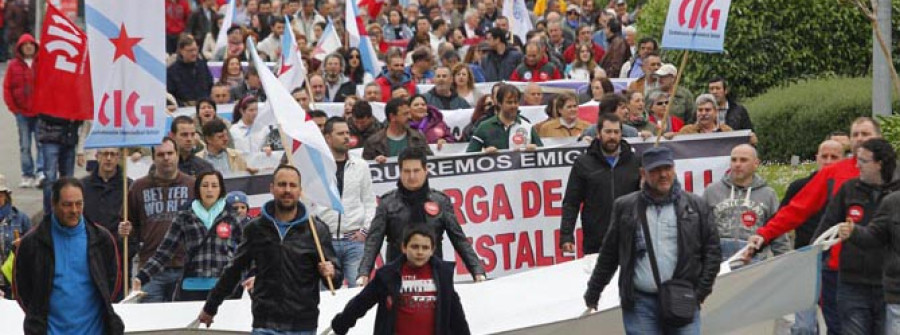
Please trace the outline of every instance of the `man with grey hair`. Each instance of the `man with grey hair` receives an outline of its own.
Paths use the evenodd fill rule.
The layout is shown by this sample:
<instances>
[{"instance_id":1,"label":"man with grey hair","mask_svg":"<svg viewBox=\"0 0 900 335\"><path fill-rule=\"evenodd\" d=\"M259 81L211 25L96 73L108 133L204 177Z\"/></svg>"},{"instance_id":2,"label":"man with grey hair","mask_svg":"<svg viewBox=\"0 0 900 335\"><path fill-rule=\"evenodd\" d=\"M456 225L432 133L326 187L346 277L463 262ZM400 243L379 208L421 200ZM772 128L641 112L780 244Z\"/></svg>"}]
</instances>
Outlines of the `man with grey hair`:
<instances>
[{"instance_id":1,"label":"man with grey hair","mask_svg":"<svg viewBox=\"0 0 900 335\"><path fill-rule=\"evenodd\" d=\"M708 133L733 131L733 129L726 124L718 122L718 110L716 106L716 100L714 96L710 94L702 94L697 97L695 102L696 110L696 122L692 124L686 125L679 131L679 134L689 134Z\"/></svg>"},{"instance_id":2,"label":"man with grey hair","mask_svg":"<svg viewBox=\"0 0 900 335\"><path fill-rule=\"evenodd\" d=\"M322 76L325 82L325 93L324 102L343 102L347 96L356 95L356 85L343 75L345 66L343 57L337 53L333 53L326 56L324 60L324 66Z\"/></svg>"},{"instance_id":3,"label":"man with grey hair","mask_svg":"<svg viewBox=\"0 0 900 335\"><path fill-rule=\"evenodd\" d=\"M471 8L465 12L464 17L464 22L461 27L463 28L467 37L472 38L478 36L483 36L484 32L479 25L479 15L477 10Z\"/></svg>"},{"instance_id":4,"label":"man with grey hair","mask_svg":"<svg viewBox=\"0 0 900 335\"><path fill-rule=\"evenodd\" d=\"M707 204L711 208L713 221L717 224L723 260L729 258L745 246L749 237L753 235L757 228L762 226L772 217L779 207L778 197L774 189L767 185L766 181L756 173L760 163L756 149L748 144L742 144L733 148L731 152L729 173L720 180L710 185L704 192L703 197ZM792 249L786 236L781 236L773 241L770 246L771 252L767 251L763 254L756 254L759 259L788 252Z\"/></svg>"}]
</instances>

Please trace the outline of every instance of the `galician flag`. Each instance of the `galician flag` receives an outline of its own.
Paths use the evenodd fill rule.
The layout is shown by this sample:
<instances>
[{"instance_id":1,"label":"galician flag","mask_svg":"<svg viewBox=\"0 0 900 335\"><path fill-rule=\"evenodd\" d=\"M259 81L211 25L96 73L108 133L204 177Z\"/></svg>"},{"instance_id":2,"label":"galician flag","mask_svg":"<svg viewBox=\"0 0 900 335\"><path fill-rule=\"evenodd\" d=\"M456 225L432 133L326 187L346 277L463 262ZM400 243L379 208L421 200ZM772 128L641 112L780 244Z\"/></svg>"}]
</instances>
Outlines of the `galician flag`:
<instances>
[{"instance_id":1,"label":"galician flag","mask_svg":"<svg viewBox=\"0 0 900 335\"><path fill-rule=\"evenodd\" d=\"M253 38L248 38L247 46L253 62L259 73L263 88L267 94L268 102L283 133L288 138L288 142L284 143L285 153L291 155L293 163L302 174L302 186L306 199L313 204L327 207L339 212L343 213L343 207L341 203L336 181L337 166L331 151L318 127L312 119L292 97L289 92L279 81L258 55Z\"/></svg>"},{"instance_id":2,"label":"galician flag","mask_svg":"<svg viewBox=\"0 0 900 335\"><path fill-rule=\"evenodd\" d=\"M313 56L323 62L326 56L340 49L342 45L341 40L334 27L333 23L329 17L328 23L315 47L313 51Z\"/></svg>"},{"instance_id":3,"label":"galician flag","mask_svg":"<svg viewBox=\"0 0 900 335\"><path fill-rule=\"evenodd\" d=\"M94 120L91 131L85 143L86 148L158 145L166 133L165 95L166 87L164 3L160 1L130 0L88 0L85 5L94 105Z\"/></svg>"},{"instance_id":4,"label":"galician flag","mask_svg":"<svg viewBox=\"0 0 900 335\"><path fill-rule=\"evenodd\" d=\"M382 68L378 65L377 56L375 49L362 22L362 19L359 14L359 9L354 0L347 0L345 6L345 27L348 34L348 42L351 47L357 47L360 51L362 64L365 70L374 78L379 76Z\"/></svg>"}]
</instances>

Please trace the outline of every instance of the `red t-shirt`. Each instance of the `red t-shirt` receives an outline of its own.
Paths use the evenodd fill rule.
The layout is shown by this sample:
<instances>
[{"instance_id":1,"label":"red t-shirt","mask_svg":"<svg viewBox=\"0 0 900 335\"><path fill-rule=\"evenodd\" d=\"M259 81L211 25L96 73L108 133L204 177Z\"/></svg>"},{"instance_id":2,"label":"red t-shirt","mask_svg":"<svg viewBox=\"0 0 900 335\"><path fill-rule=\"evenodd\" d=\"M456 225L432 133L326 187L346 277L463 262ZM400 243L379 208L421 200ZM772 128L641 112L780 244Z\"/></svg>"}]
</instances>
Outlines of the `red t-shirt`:
<instances>
[{"instance_id":1,"label":"red t-shirt","mask_svg":"<svg viewBox=\"0 0 900 335\"><path fill-rule=\"evenodd\" d=\"M417 268L404 264L401 271L402 284L400 292L400 300L397 305L397 319L395 325L395 335L419 335L434 334L435 312L437 297L437 290L433 279L432 268L428 265Z\"/></svg>"}]
</instances>

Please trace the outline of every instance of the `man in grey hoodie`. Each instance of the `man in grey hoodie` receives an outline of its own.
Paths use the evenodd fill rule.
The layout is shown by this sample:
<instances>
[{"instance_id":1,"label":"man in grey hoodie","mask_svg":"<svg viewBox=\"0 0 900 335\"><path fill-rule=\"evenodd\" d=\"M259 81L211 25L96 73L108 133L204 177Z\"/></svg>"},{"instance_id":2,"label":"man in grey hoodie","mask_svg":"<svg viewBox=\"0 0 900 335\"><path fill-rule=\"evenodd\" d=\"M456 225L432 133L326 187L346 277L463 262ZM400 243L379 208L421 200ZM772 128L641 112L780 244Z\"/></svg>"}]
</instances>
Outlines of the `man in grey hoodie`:
<instances>
[{"instance_id":1,"label":"man in grey hoodie","mask_svg":"<svg viewBox=\"0 0 900 335\"><path fill-rule=\"evenodd\" d=\"M767 186L766 181L755 173L760 163L756 150L751 145L743 144L733 148L730 158L730 172L719 181L712 184L706 189L703 196L705 201L712 210L713 219L718 228L723 259L729 258L746 245L747 239L773 215L778 211L779 202L775 190L771 187ZM788 252L792 249L786 236L782 236L771 243L771 249L759 254L763 258Z\"/></svg>"}]
</instances>

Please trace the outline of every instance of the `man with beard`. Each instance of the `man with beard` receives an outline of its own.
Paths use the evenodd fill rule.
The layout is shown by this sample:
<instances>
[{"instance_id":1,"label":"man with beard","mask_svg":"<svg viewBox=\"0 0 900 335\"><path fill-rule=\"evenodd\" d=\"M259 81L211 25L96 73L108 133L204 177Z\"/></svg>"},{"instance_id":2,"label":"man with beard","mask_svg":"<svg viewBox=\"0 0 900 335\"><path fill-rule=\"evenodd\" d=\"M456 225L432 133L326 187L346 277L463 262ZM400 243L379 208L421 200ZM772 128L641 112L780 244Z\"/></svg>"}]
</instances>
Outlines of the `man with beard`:
<instances>
[{"instance_id":1,"label":"man with beard","mask_svg":"<svg viewBox=\"0 0 900 335\"><path fill-rule=\"evenodd\" d=\"M312 103L319 103L326 102L326 94L327 90L323 76L319 74L312 74L309 78L309 82L310 88L312 92Z\"/></svg>"},{"instance_id":2,"label":"man with beard","mask_svg":"<svg viewBox=\"0 0 900 335\"><path fill-rule=\"evenodd\" d=\"M325 66L323 72L323 76L325 83L325 102L344 102L347 96L353 96L356 92L356 85L343 75L345 66L343 57L337 53L332 53L325 58Z\"/></svg>"},{"instance_id":3,"label":"man with beard","mask_svg":"<svg viewBox=\"0 0 900 335\"><path fill-rule=\"evenodd\" d=\"M283 17L274 17L270 26L271 28L271 33L261 41L258 43L257 48L260 53L264 53L270 61L274 61L278 59L280 54L281 38L285 28L285 21Z\"/></svg>"},{"instance_id":4,"label":"man with beard","mask_svg":"<svg viewBox=\"0 0 900 335\"><path fill-rule=\"evenodd\" d=\"M510 85L501 85L497 91L495 100L499 106L499 113L481 122L474 131L466 152L480 152L493 153L499 150L511 149L520 150L534 150L543 144L536 130L531 123L521 116L518 109L521 93L517 87Z\"/></svg>"},{"instance_id":5,"label":"man with beard","mask_svg":"<svg viewBox=\"0 0 900 335\"><path fill-rule=\"evenodd\" d=\"M324 137L331 150L337 164L336 181L344 210L343 214L327 208L319 209L318 216L330 228L337 259L350 288L356 286L357 273L364 249L364 244L370 223L375 215L376 205L376 199L372 187L371 175L367 163L359 157L347 154L350 148L350 132L347 121L341 117L332 117L326 121L324 129Z\"/></svg>"},{"instance_id":6,"label":"man with beard","mask_svg":"<svg viewBox=\"0 0 900 335\"><path fill-rule=\"evenodd\" d=\"M432 230L439 241L446 232L452 244L476 282L485 280L485 270L458 222L449 197L442 192L429 187L426 167L427 163L427 152L421 148L411 147L401 152L398 161L400 172L398 188L383 195L375 213L366 242L364 256L359 268L358 284L365 285L373 268L376 256L380 253L385 237L388 241L386 264L401 256L401 249L404 231L413 227L425 227ZM435 256L442 258L441 242L435 245Z\"/></svg>"},{"instance_id":7,"label":"man with beard","mask_svg":"<svg viewBox=\"0 0 900 335\"><path fill-rule=\"evenodd\" d=\"M580 210L583 233L582 250L585 254L598 253L610 223L609 219L613 202L621 196L636 191L640 188L640 158L635 155L630 145L622 139L622 122L617 114L603 113L598 119L599 135L591 143L585 154L576 160L570 172L565 195L563 199L563 209L560 227L560 248L567 253L575 252L575 226Z\"/></svg>"},{"instance_id":8,"label":"man with beard","mask_svg":"<svg viewBox=\"0 0 900 335\"><path fill-rule=\"evenodd\" d=\"M300 172L293 166L281 165L275 170L270 188L273 199L263 206L260 216L247 224L243 232L244 241L240 244L231 265L226 268L211 292L198 318L200 322L209 326L224 299L231 295L241 280L244 272L255 264L256 274L247 285L252 293L253 333L266 334L315 334L319 314L320 286L330 279L336 288L340 286L342 275L332 244L328 226L316 218L309 219L310 212L300 200L302 193ZM326 261L321 262L311 230L310 220L313 221Z\"/></svg>"},{"instance_id":9,"label":"man with beard","mask_svg":"<svg viewBox=\"0 0 900 335\"><path fill-rule=\"evenodd\" d=\"M453 89L453 81L450 68L443 66L439 66L435 71L434 87L430 91L425 93L424 96L428 105L435 107L441 110L450 110L471 108L468 102L461 98L457 94Z\"/></svg>"},{"instance_id":10,"label":"man with beard","mask_svg":"<svg viewBox=\"0 0 900 335\"><path fill-rule=\"evenodd\" d=\"M387 57L387 65L383 73L375 81L381 91L381 101L386 101L390 100L394 89L400 87L404 87L410 93L416 92L416 84L406 72L404 66L404 58L401 52L397 50L392 50Z\"/></svg>"}]
</instances>

